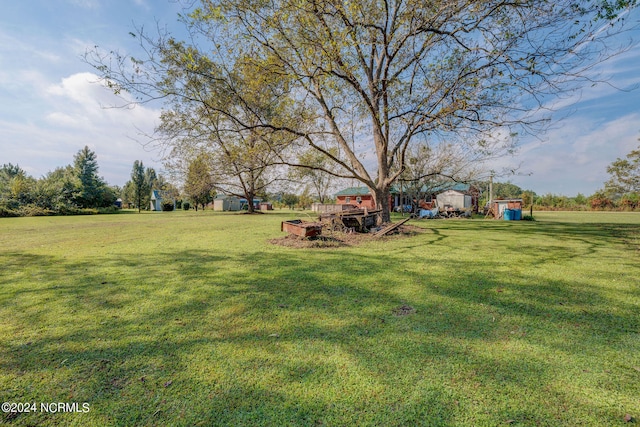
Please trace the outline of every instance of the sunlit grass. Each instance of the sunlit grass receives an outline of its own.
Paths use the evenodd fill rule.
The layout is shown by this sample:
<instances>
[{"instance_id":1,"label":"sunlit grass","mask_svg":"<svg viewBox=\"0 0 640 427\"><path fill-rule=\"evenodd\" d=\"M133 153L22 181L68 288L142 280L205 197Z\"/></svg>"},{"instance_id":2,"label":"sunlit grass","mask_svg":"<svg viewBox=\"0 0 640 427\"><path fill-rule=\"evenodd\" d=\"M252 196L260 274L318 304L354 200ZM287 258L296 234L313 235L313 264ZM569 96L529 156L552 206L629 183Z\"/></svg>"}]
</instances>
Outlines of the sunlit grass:
<instances>
[{"instance_id":1,"label":"sunlit grass","mask_svg":"<svg viewBox=\"0 0 640 427\"><path fill-rule=\"evenodd\" d=\"M632 213L536 213L536 222L468 220L411 221L425 231L407 238L386 238L354 247L323 249L295 249L271 245L267 240L281 236L279 222L300 213L286 211L253 216L199 212L1 219L0 229L0 400L18 402L89 402L89 413L0 415L10 425L291 425L610 425L623 424L626 413L640 419L640 215ZM404 306L414 309L406 314L397 309Z\"/></svg>"}]
</instances>

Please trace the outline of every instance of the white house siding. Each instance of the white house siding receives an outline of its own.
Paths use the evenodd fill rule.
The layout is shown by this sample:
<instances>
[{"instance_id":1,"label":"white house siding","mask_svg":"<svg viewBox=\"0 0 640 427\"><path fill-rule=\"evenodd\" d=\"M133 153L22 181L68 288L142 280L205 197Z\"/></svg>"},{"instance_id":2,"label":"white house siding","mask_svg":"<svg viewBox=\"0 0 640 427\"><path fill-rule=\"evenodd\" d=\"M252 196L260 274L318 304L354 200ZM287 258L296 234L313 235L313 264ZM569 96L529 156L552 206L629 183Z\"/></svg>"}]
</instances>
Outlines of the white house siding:
<instances>
[{"instance_id":1,"label":"white house siding","mask_svg":"<svg viewBox=\"0 0 640 427\"><path fill-rule=\"evenodd\" d=\"M466 209L472 207L472 197L463 193L453 190L448 190L442 193L441 193L436 196L438 207L442 208L446 205L450 205L455 209Z\"/></svg>"}]
</instances>

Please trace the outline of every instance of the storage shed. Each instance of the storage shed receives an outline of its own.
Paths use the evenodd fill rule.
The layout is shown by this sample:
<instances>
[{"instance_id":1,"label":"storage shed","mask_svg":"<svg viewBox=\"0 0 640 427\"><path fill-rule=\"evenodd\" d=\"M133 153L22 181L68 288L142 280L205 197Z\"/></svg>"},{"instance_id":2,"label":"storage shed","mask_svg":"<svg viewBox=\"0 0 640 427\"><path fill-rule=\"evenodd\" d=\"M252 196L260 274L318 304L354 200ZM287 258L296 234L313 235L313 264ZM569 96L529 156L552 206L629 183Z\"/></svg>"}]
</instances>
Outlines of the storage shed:
<instances>
[{"instance_id":1,"label":"storage shed","mask_svg":"<svg viewBox=\"0 0 640 427\"><path fill-rule=\"evenodd\" d=\"M161 190L152 190L150 200L150 210L153 211L162 211L162 205L163 195Z\"/></svg>"},{"instance_id":2,"label":"storage shed","mask_svg":"<svg viewBox=\"0 0 640 427\"><path fill-rule=\"evenodd\" d=\"M498 219L502 218L506 220L518 220L522 219L522 215L523 199L505 199L503 200L493 200L491 208L494 218Z\"/></svg>"},{"instance_id":3,"label":"storage shed","mask_svg":"<svg viewBox=\"0 0 640 427\"><path fill-rule=\"evenodd\" d=\"M240 203L240 209L243 210L247 210L248 208L248 202L246 198L241 198L239 199ZM261 199L254 198L252 202L255 210L259 210L260 208Z\"/></svg>"},{"instance_id":4,"label":"storage shed","mask_svg":"<svg viewBox=\"0 0 640 427\"><path fill-rule=\"evenodd\" d=\"M213 207L214 211L237 211L241 210L241 202L239 198L234 196L221 195L217 195L214 200L214 205Z\"/></svg>"},{"instance_id":5,"label":"storage shed","mask_svg":"<svg viewBox=\"0 0 640 427\"><path fill-rule=\"evenodd\" d=\"M163 211L162 207L163 199L173 202L174 208L175 210L175 200L171 198L171 193L161 190L152 190L150 200L150 211Z\"/></svg>"},{"instance_id":6,"label":"storage shed","mask_svg":"<svg viewBox=\"0 0 640 427\"><path fill-rule=\"evenodd\" d=\"M436 198L438 207L443 208L443 209L449 207L453 209L461 210L465 210L473 208L473 201L471 195L461 191L450 189L438 194L437 194Z\"/></svg>"}]
</instances>

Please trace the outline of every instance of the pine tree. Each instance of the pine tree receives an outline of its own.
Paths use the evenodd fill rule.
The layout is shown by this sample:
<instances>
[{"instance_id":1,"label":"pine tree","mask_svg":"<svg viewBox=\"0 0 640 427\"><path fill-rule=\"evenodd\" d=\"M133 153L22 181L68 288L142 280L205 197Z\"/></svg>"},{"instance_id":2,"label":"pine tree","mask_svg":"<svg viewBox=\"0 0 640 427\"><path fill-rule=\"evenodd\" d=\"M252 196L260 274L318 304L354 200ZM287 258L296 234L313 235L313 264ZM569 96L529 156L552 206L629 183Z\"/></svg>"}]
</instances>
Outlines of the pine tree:
<instances>
[{"instance_id":1,"label":"pine tree","mask_svg":"<svg viewBox=\"0 0 640 427\"><path fill-rule=\"evenodd\" d=\"M79 206L87 208L100 206L102 204L103 194L106 190L106 184L98 175L98 166L96 153L90 150L87 145L74 156L74 171L79 181L80 185L77 203Z\"/></svg>"},{"instance_id":2,"label":"pine tree","mask_svg":"<svg viewBox=\"0 0 640 427\"><path fill-rule=\"evenodd\" d=\"M144 166L142 161L135 160L133 166L131 177L131 182L133 183L134 191L134 198L137 203L138 211L141 211L142 202L145 196L150 190L147 185L147 182L145 178L145 171Z\"/></svg>"}]
</instances>

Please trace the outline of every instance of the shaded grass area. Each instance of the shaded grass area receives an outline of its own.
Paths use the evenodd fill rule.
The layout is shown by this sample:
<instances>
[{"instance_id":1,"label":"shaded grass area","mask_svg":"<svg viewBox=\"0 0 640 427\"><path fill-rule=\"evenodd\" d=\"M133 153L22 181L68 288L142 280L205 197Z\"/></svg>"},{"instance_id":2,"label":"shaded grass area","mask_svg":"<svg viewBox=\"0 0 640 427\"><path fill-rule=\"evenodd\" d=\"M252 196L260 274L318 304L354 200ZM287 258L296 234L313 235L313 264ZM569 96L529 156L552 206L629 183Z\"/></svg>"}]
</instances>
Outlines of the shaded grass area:
<instances>
[{"instance_id":1,"label":"shaded grass area","mask_svg":"<svg viewBox=\"0 0 640 427\"><path fill-rule=\"evenodd\" d=\"M410 221L425 231L407 238L385 238L355 247L324 249L293 249L270 245L267 240L281 236L279 222L294 215L287 212L256 216L179 212L101 217L2 219L0 232L0 400L19 402L89 402L89 413L1 414L9 425L502 425L623 425L626 413L640 419L640 214L539 213L536 222L465 220Z\"/></svg>"}]
</instances>

